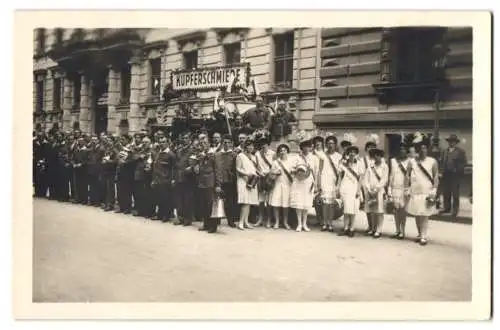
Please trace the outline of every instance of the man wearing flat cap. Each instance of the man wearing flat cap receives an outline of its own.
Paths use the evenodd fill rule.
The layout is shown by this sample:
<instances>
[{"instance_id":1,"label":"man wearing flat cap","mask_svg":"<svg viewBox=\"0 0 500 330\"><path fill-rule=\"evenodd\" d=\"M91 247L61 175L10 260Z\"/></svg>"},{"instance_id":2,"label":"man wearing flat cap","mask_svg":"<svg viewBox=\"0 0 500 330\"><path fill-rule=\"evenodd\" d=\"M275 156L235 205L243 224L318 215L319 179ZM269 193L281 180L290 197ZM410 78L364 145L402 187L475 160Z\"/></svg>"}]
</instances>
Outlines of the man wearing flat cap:
<instances>
[{"instance_id":1,"label":"man wearing flat cap","mask_svg":"<svg viewBox=\"0 0 500 330\"><path fill-rule=\"evenodd\" d=\"M460 187L460 181L463 176L465 166L467 163L466 153L462 148L458 147L459 139L457 135L453 134L446 139L449 146L442 153L440 163L440 173L442 177L441 181L442 183L444 202L444 209L441 213L451 213L453 217L456 217L459 211Z\"/></svg>"}]
</instances>

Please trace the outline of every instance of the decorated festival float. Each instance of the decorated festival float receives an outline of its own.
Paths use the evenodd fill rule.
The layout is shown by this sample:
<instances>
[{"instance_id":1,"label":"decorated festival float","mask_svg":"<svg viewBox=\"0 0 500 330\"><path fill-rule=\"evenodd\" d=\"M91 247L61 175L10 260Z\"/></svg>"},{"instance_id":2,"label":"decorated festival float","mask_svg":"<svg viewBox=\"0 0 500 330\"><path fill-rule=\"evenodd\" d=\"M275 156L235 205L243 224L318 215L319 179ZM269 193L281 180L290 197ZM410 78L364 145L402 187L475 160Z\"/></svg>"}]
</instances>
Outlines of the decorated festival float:
<instances>
[{"instance_id":1,"label":"decorated festival float","mask_svg":"<svg viewBox=\"0 0 500 330\"><path fill-rule=\"evenodd\" d=\"M229 66L196 68L191 70L175 70L171 72L169 81L163 89L162 94L162 109L156 113L158 120L150 127L154 131L160 129L170 132L172 139L176 139L181 132L205 133L210 136L215 132L232 135L234 140L237 140L239 133L251 134L254 130L245 126L243 121L244 115L247 111L256 108L256 98L263 95L259 90L259 85L256 77L251 77L250 63L243 63ZM276 95L272 101L269 97L264 97L265 101L263 107L271 112L272 120L271 128L268 132L272 140L276 141L290 138L296 125L296 121L288 108L289 100L285 101ZM287 106L285 111L278 111L279 101ZM282 116L286 112L288 116Z\"/></svg>"}]
</instances>

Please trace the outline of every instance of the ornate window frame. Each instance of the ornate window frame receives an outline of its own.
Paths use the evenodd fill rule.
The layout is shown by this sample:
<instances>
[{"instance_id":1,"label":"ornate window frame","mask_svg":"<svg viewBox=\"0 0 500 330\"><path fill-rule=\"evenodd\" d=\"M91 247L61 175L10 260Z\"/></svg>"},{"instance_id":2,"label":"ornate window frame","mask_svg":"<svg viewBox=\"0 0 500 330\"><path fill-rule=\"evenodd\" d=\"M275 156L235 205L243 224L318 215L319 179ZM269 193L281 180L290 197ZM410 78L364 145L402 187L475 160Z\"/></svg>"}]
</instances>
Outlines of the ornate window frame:
<instances>
[{"instance_id":1,"label":"ornate window frame","mask_svg":"<svg viewBox=\"0 0 500 330\"><path fill-rule=\"evenodd\" d=\"M380 52L380 82L373 85L378 99L380 103L388 106L397 104L424 103L430 100L430 96L440 89L447 83L444 74L444 69L437 66L438 61L449 51L444 42L444 28L441 28L443 33L441 40L436 43L433 49L433 60L435 73L433 79L428 81L402 82L394 81L394 62L397 56L396 45L398 41L398 28L383 28L382 33ZM419 93L426 96L422 98L422 102L418 102L418 97L414 97L415 101L411 97L404 101L398 96L405 93Z\"/></svg>"}]
</instances>

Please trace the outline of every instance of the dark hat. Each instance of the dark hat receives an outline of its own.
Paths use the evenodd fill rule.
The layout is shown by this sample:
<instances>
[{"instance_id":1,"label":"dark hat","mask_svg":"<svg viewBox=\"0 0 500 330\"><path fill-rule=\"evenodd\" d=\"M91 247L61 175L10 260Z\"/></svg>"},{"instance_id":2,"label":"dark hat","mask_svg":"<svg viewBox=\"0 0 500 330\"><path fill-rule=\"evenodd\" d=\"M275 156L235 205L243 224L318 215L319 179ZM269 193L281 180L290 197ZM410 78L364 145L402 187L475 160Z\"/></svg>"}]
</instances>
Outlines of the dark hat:
<instances>
[{"instance_id":1,"label":"dark hat","mask_svg":"<svg viewBox=\"0 0 500 330\"><path fill-rule=\"evenodd\" d=\"M325 142L325 138L322 138L324 137L317 135L319 136L314 136L312 140L314 144L315 143L319 141L323 143Z\"/></svg>"},{"instance_id":2,"label":"dark hat","mask_svg":"<svg viewBox=\"0 0 500 330\"><path fill-rule=\"evenodd\" d=\"M325 139L325 143L327 143L331 140L333 140L336 144L338 140L337 140L336 136L332 135L328 136ZM348 141L343 141L346 142Z\"/></svg>"},{"instance_id":3,"label":"dark hat","mask_svg":"<svg viewBox=\"0 0 500 330\"><path fill-rule=\"evenodd\" d=\"M141 131L137 131L139 132L135 132L133 135L134 138L138 136L140 137L144 136L143 132Z\"/></svg>"},{"instance_id":4,"label":"dark hat","mask_svg":"<svg viewBox=\"0 0 500 330\"><path fill-rule=\"evenodd\" d=\"M372 141L369 141L365 143L365 150L370 147L375 148L377 147L377 144L376 143Z\"/></svg>"},{"instance_id":5,"label":"dark hat","mask_svg":"<svg viewBox=\"0 0 500 330\"><path fill-rule=\"evenodd\" d=\"M342 142L341 140L340 146L345 149L346 148L352 145L352 143L348 141L344 140Z\"/></svg>"},{"instance_id":6,"label":"dark hat","mask_svg":"<svg viewBox=\"0 0 500 330\"><path fill-rule=\"evenodd\" d=\"M248 138L243 142L243 146L245 147L249 145L253 145L254 144L254 140L252 138Z\"/></svg>"},{"instance_id":7,"label":"dark hat","mask_svg":"<svg viewBox=\"0 0 500 330\"><path fill-rule=\"evenodd\" d=\"M345 154L347 154L351 152L351 151L355 151L358 155L359 153L359 148L355 146L351 145L349 145L345 150Z\"/></svg>"},{"instance_id":8,"label":"dark hat","mask_svg":"<svg viewBox=\"0 0 500 330\"><path fill-rule=\"evenodd\" d=\"M226 134L223 136L223 140L231 140L232 142L233 138L230 134Z\"/></svg>"},{"instance_id":9,"label":"dark hat","mask_svg":"<svg viewBox=\"0 0 500 330\"><path fill-rule=\"evenodd\" d=\"M449 142L453 141L458 143L459 141L460 143L460 140L456 134L451 134L447 139L446 137L446 141L450 141Z\"/></svg>"},{"instance_id":10,"label":"dark hat","mask_svg":"<svg viewBox=\"0 0 500 330\"><path fill-rule=\"evenodd\" d=\"M379 155L377 156L383 157L384 155L384 151L382 149L376 148L372 148L374 149L369 150L369 156L372 157Z\"/></svg>"},{"instance_id":11,"label":"dark hat","mask_svg":"<svg viewBox=\"0 0 500 330\"><path fill-rule=\"evenodd\" d=\"M283 148L287 149L287 153L290 153L290 146L289 148L288 144L284 143L280 143L277 147L276 150L278 151L282 148Z\"/></svg>"}]
</instances>

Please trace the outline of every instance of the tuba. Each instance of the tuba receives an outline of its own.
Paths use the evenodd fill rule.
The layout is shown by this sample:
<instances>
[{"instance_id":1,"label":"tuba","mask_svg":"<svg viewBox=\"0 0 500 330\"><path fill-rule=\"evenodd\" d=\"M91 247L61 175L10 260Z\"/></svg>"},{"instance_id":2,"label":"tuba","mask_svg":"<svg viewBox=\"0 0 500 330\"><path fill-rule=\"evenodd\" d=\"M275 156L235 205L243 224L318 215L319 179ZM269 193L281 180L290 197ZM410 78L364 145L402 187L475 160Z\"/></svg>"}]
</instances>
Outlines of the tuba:
<instances>
[{"instance_id":1,"label":"tuba","mask_svg":"<svg viewBox=\"0 0 500 330\"><path fill-rule=\"evenodd\" d=\"M224 209L224 199L219 196L215 198L212 205L212 210L210 218L215 219L219 219L226 218L225 212Z\"/></svg>"}]
</instances>

